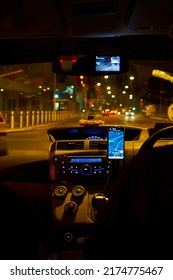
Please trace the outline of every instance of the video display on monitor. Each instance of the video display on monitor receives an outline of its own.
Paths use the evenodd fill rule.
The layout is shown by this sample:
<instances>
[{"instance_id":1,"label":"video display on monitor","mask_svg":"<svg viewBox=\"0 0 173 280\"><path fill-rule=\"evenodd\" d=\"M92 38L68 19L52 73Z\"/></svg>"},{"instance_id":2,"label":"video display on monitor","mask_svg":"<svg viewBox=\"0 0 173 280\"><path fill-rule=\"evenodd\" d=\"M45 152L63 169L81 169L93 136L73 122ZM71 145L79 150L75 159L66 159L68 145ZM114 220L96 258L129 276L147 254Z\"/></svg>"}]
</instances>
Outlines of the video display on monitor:
<instances>
[{"instance_id":1,"label":"video display on monitor","mask_svg":"<svg viewBox=\"0 0 173 280\"><path fill-rule=\"evenodd\" d=\"M120 56L96 56L96 61L95 70L99 72L120 72L121 68L120 70Z\"/></svg>"}]
</instances>

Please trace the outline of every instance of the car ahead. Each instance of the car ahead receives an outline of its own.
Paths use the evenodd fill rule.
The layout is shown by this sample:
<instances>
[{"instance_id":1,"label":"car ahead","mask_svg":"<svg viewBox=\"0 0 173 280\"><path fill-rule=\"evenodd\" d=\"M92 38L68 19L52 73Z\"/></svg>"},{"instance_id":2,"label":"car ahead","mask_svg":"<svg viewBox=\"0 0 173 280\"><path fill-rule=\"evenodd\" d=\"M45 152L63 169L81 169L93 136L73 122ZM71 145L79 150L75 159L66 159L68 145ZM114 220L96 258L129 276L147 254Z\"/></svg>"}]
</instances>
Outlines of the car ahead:
<instances>
[{"instance_id":1,"label":"car ahead","mask_svg":"<svg viewBox=\"0 0 173 280\"><path fill-rule=\"evenodd\" d=\"M133 111L130 109L125 112L125 116L134 116L135 115L134 111Z\"/></svg>"},{"instance_id":2,"label":"car ahead","mask_svg":"<svg viewBox=\"0 0 173 280\"><path fill-rule=\"evenodd\" d=\"M100 113L102 113L102 116L109 116L111 113L109 109L105 109L107 110L104 110Z\"/></svg>"},{"instance_id":3,"label":"car ahead","mask_svg":"<svg viewBox=\"0 0 173 280\"><path fill-rule=\"evenodd\" d=\"M118 114L118 110L114 109L116 110L111 110L110 113L111 115L115 115Z\"/></svg>"},{"instance_id":4,"label":"car ahead","mask_svg":"<svg viewBox=\"0 0 173 280\"><path fill-rule=\"evenodd\" d=\"M173 1L107 1L69 1L22 1L15 0L1 2L0 17L0 57L0 110L6 123L0 129L3 146L0 150L0 174L1 243L0 260L105 260L172 259L172 217L173 211L172 170L173 124L172 108L173 88L172 84L173 46L172 9ZM129 108L128 115L133 112L131 108L135 108L135 118L124 118L125 108ZM152 104L152 114L146 114L143 110ZM118 108L122 114L115 113L111 117L112 108Z\"/></svg>"}]
</instances>

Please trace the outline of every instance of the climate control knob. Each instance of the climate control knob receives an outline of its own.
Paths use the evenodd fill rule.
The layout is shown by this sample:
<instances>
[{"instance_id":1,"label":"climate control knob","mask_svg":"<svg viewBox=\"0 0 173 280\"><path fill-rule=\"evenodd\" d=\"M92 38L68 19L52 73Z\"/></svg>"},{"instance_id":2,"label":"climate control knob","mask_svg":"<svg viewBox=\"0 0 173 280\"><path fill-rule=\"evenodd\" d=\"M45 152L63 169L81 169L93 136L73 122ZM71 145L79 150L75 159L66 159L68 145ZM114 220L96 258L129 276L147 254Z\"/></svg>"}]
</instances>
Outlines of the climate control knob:
<instances>
[{"instance_id":1,"label":"climate control knob","mask_svg":"<svg viewBox=\"0 0 173 280\"><path fill-rule=\"evenodd\" d=\"M85 188L84 187L80 185L75 185L77 186L74 186L72 190L72 194L76 197L82 197L85 193Z\"/></svg>"},{"instance_id":2,"label":"climate control knob","mask_svg":"<svg viewBox=\"0 0 173 280\"><path fill-rule=\"evenodd\" d=\"M64 198L66 196L67 192L67 188L65 186L61 185L62 186L57 186L54 191L55 196L58 198Z\"/></svg>"}]
</instances>

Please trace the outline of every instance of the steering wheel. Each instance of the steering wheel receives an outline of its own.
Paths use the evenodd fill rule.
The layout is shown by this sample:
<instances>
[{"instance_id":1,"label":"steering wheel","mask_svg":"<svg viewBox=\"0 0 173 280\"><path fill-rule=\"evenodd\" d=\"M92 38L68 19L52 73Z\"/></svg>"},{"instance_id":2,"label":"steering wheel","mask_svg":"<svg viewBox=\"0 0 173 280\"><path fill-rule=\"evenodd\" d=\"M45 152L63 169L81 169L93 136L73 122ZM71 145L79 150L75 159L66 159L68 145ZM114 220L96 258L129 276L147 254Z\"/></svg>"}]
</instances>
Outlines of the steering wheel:
<instances>
[{"instance_id":1,"label":"steering wheel","mask_svg":"<svg viewBox=\"0 0 173 280\"><path fill-rule=\"evenodd\" d=\"M149 149L153 148L154 145L159 139L164 138L170 137L171 134L173 134L173 124L172 126L166 127L162 129L157 131L154 133L143 143L138 152L139 153L143 152Z\"/></svg>"}]
</instances>

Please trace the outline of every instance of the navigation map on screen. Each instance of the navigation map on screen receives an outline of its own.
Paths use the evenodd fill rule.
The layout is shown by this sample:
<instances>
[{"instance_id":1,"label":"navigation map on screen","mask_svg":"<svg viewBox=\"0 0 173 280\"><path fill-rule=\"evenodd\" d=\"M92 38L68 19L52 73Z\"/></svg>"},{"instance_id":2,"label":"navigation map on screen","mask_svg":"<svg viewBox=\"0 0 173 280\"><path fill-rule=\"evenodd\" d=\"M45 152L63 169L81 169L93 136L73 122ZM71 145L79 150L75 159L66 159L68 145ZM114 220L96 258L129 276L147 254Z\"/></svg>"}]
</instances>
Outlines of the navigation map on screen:
<instances>
[{"instance_id":1,"label":"navigation map on screen","mask_svg":"<svg viewBox=\"0 0 173 280\"><path fill-rule=\"evenodd\" d=\"M108 158L113 159L123 159L124 157L124 127L109 127L108 136Z\"/></svg>"}]
</instances>

